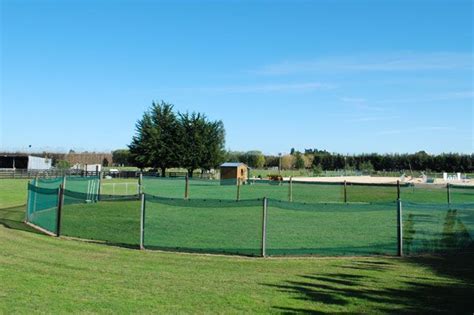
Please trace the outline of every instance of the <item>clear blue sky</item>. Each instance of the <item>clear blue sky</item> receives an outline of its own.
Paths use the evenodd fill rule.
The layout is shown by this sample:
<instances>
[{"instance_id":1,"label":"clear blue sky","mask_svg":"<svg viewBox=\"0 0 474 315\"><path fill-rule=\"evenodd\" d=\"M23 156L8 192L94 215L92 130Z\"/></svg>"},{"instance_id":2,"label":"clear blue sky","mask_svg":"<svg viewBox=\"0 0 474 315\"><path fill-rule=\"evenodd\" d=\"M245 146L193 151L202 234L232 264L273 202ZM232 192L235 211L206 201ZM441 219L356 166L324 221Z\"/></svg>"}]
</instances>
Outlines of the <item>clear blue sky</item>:
<instances>
[{"instance_id":1,"label":"clear blue sky","mask_svg":"<svg viewBox=\"0 0 474 315\"><path fill-rule=\"evenodd\" d=\"M223 119L227 132L227 148L234 150L259 149L267 153L287 152L292 147L298 149L315 148L344 153L379 152L473 152L473 96L473 1L375 1L198 1L53 1L1 0L1 93L0 150L25 149L30 143L33 150L107 150L126 147L134 132L134 124L155 99L174 103L177 110L201 111L213 119Z\"/></svg>"}]
</instances>

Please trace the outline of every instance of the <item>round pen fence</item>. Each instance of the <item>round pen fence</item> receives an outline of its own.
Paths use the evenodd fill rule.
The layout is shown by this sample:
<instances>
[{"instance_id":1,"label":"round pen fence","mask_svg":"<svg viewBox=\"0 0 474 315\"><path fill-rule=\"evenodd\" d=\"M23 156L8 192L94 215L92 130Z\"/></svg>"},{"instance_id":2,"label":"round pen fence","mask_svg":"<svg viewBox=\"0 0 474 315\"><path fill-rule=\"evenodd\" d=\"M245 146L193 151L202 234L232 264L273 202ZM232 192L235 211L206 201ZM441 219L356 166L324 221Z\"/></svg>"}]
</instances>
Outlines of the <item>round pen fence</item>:
<instances>
[{"instance_id":1,"label":"round pen fence","mask_svg":"<svg viewBox=\"0 0 474 315\"><path fill-rule=\"evenodd\" d=\"M411 255L427 253L443 253L457 251L473 251L474 241L474 210L473 189L463 186L450 186L429 190L408 186L387 185L369 186L350 184L309 184L290 181L282 182L260 181L242 183L210 180L142 178L140 188L127 194L101 193L99 178L35 180L28 185L28 200L26 220L29 224L47 233L129 247L170 251L253 256L292 256L315 255L324 256Z\"/></svg>"}]
</instances>

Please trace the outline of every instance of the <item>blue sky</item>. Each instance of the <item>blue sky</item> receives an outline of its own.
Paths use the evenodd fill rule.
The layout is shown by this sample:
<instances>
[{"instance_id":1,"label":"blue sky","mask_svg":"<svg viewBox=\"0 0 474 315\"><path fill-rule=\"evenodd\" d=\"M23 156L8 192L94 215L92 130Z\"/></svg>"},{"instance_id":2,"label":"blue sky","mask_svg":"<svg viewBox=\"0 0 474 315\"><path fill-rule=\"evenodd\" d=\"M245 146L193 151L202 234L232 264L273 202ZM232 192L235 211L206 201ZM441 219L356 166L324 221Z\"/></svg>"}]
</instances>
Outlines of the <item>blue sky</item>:
<instances>
[{"instance_id":1,"label":"blue sky","mask_svg":"<svg viewBox=\"0 0 474 315\"><path fill-rule=\"evenodd\" d=\"M344 153L379 152L474 152L473 69L473 1L374 1L176 1L51 1L1 0L1 71L0 150L21 150L32 144L32 150L107 150L126 147L134 132L134 124L155 99L174 103L178 111L202 111L212 119L223 119L227 133L227 148L234 150L259 149L267 153L287 152L292 148L315 148Z\"/></svg>"}]
</instances>

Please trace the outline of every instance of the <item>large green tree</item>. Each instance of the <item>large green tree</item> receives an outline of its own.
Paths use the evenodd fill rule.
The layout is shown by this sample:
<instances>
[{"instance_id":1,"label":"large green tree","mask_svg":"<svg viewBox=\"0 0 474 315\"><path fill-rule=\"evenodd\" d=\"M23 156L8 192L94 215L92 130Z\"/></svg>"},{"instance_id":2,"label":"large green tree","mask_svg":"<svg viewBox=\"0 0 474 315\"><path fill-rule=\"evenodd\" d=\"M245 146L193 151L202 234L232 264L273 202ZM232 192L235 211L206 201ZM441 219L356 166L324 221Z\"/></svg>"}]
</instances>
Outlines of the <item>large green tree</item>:
<instances>
[{"instance_id":1,"label":"large green tree","mask_svg":"<svg viewBox=\"0 0 474 315\"><path fill-rule=\"evenodd\" d=\"M187 169L191 178L195 169L208 170L217 167L223 160L224 156L225 134L225 130L222 121L209 121L204 114L192 112L194 113L183 113L179 114L179 118L180 126L179 130L181 134L180 138L182 161L181 166Z\"/></svg>"},{"instance_id":2,"label":"large green tree","mask_svg":"<svg viewBox=\"0 0 474 315\"><path fill-rule=\"evenodd\" d=\"M143 168L148 166L160 169L163 177L167 168L178 167L186 168L191 177L195 169L208 170L216 167L224 160L225 130L222 121L210 121L203 113L174 113L172 104L162 103L154 103L151 107L136 124L136 133L129 147L131 160L136 166Z\"/></svg>"},{"instance_id":3,"label":"large green tree","mask_svg":"<svg viewBox=\"0 0 474 315\"><path fill-rule=\"evenodd\" d=\"M141 168L148 166L160 169L163 177L167 168L176 167L180 166L180 158L181 146L180 139L181 135L179 129L180 125L177 116L173 110L173 105L163 102L159 103L153 102L151 107L136 124L136 135L133 137L132 142L129 146L131 158L135 165Z\"/></svg>"},{"instance_id":4,"label":"large green tree","mask_svg":"<svg viewBox=\"0 0 474 315\"><path fill-rule=\"evenodd\" d=\"M114 164L120 166L128 166L130 162L130 151L127 149L120 149L112 151L112 159Z\"/></svg>"}]
</instances>

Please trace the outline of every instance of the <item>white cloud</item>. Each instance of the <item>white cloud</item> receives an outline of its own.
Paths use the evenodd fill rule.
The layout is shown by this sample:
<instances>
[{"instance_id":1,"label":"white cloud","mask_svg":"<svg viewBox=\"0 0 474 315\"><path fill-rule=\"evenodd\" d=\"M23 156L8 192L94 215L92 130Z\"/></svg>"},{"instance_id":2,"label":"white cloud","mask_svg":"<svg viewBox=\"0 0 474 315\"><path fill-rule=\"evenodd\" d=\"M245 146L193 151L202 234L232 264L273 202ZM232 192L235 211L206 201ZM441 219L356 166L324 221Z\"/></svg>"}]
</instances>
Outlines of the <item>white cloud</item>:
<instances>
[{"instance_id":1,"label":"white cloud","mask_svg":"<svg viewBox=\"0 0 474 315\"><path fill-rule=\"evenodd\" d=\"M467 91L458 91L439 93L430 95L426 95L414 98L389 99L381 100L376 103L389 104L412 103L418 103L427 102L444 101L455 100L470 99L474 98L474 91L469 90Z\"/></svg>"},{"instance_id":2,"label":"white cloud","mask_svg":"<svg viewBox=\"0 0 474 315\"><path fill-rule=\"evenodd\" d=\"M324 72L384 72L407 71L424 71L428 70L433 71L462 69L468 70L473 68L473 53L438 52L426 53L404 52L394 52L382 54L356 54L348 56L323 57L318 59L298 61L286 61L279 63L267 65L249 72L262 75L279 75L299 73Z\"/></svg>"}]
</instances>

